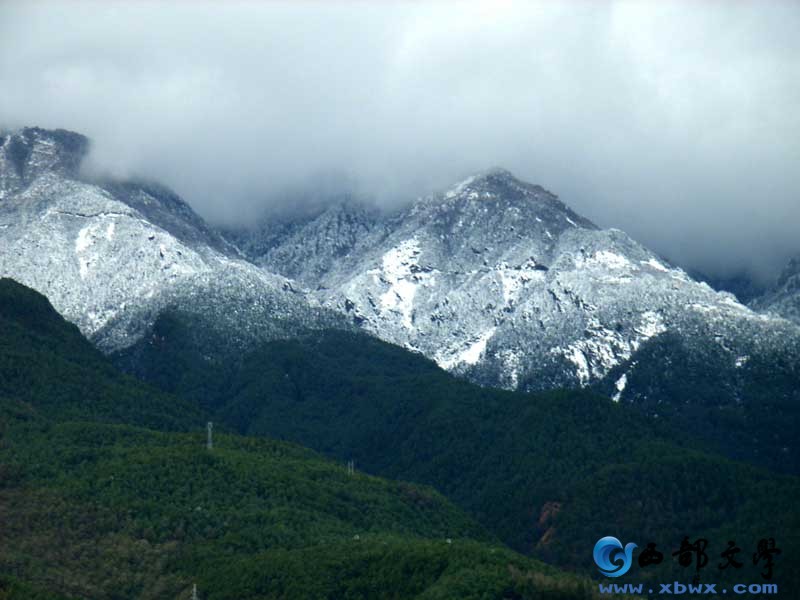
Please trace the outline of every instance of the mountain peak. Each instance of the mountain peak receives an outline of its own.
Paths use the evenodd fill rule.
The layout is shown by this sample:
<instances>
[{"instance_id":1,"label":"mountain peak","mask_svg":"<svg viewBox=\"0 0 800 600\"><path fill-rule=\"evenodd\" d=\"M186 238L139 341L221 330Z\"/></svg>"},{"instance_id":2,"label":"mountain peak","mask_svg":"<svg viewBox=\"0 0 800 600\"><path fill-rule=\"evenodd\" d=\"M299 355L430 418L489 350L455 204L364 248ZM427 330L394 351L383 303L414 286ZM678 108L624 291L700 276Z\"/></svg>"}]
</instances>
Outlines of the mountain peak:
<instances>
[{"instance_id":1,"label":"mountain peak","mask_svg":"<svg viewBox=\"0 0 800 600\"><path fill-rule=\"evenodd\" d=\"M515 221L521 219L528 223L523 227L539 229L542 235L556 235L566 229L574 227L589 229L598 229L594 223L575 212L554 194L542 187L519 179L506 169L495 167L469 177L463 180L443 193L422 200L416 204L415 211L426 212L430 210L461 213L492 214L504 219L511 218ZM514 223L494 223L493 227L523 226L521 222ZM514 216L500 217L510 211ZM475 221L476 225L484 222L482 218Z\"/></svg>"},{"instance_id":2,"label":"mountain peak","mask_svg":"<svg viewBox=\"0 0 800 600\"><path fill-rule=\"evenodd\" d=\"M495 166L475 174L473 177L478 181L501 180L509 180L518 181L518 179L508 170L502 167Z\"/></svg>"},{"instance_id":3,"label":"mountain peak","mask_svg":"<svg viewBox=\"0 0 800 600\"><path fill-rule=\"evenodd\" d=\"M26 127L12 132L0 131L0 198L25 187L43 172L54 171L68 177L76 177L82 161L89 149L89 140L81 134L61 129L49 130L36 127Z\"/></svg>"},{"instance_id":4,"label":"mountain peak","mask_svg":"<svg viewBox=\"0 0 800 600\"><path fill-rule=\"evenodd\" d=\"M481 192L491 192L500 193L509 188L518 188L522 185L526 185L515 177L510 171L499 167L495 167L490 169L474 174L464 179L452 187L443 194L445 199L451 199L467 195L469 199L477 199L481 194Z\"/></svg>"},{"instance_id":5,"label":"mountain peak","mask_svg":"<svg viewBox=\"0 0 800 600\"><path fill-rule=\"evenodd\" d=\"M539 185L529 183L518 178L508 170L500 167L494 167L471 175L453 186L440 196L445 200L460 200L497 199L517 200L534 198L543 201L557 201L557 196Z\"/></svg>"}]
</instances>

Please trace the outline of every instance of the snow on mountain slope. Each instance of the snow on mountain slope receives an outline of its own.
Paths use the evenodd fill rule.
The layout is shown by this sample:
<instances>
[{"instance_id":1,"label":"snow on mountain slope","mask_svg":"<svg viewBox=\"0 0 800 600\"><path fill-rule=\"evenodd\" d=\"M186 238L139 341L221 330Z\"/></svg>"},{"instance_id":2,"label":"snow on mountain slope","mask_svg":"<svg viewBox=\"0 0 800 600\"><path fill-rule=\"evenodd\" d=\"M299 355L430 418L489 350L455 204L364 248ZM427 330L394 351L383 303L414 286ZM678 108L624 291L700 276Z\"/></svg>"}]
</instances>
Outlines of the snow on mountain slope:
<instances>
[{"instance_id":1,"label":"snow on mountain slope","mask_svg":"<svg viewBox=\"0 0 800 600\"><path fill-rule=\"evenodd\" d=\"M636 359L643 346L672 335L697 356L715 355L733 375L746 372L749 358L784 350L796 359L800 328L772 314L759 314L674 267L618 230L601 230L543 188L520 181L500 168L468 178L444 193L421 199L408 208L388 216L352 200L334 204L306 217L275 222L236 235L234 240L261 269L242 259L237 249L204 223L178 196L154 184L93 182L82 179L78 170L88 142L78 134L34 128L0 136L0 275L10 276L48 295L55 307L106 352L126 347L141 337L162 309L174 307L193 312L230 335L233 342L290 335L300 327L341 326L350 321L381 338L425 354L446 369L486 385L528 390L603 383L617 400L635 399L645 393L635 371L646 367Z\"/></svg>"},{"instance_id":2,"label":"snow on mountain slope","mask_svg":"<svg viewBox=\"0 0 800 600\"><path fill-rule=\"evenodd\" d=\"M337 264L352 254L357 255L369 245L387 234L389 229L378 210L359 200L348 196L331 198L322 206L307 212L304 218L291 214L272 214L270 219L251 228L242 230L233 229L225 231L225 235L257 264L266 266L279 263L283 275L301 281L307 281L314 285Z\"/></svg>"},{"instance_id":3,"label":"snow on mountain slope","mask_svg":"<svg viewBox=\"0 0 800 600\"><path fill-rule=\"evenodd\" d=\"M11 277L45 294L61 314L78 325L82 332L106 352L126 347L141 337L161 310L172 306L208 318L208 322L229 332L232 343L280 336L299 327L338 323L328 312L312 306L287 278L268 273L237 257L231 246L202 222L181 199L160 186L131 183L94 183L81 180L77 169L88 145L86 139L74 133L29 128L0 137L0 275Z\"/></svg>"},{"instance_id":4,"label":"snow on mountain slope","mask_svg":"<svg viewBox=\"0 0 800 600\"><path fill-rule=\"evenodd\" d=\"M757 314L736 301L732 294L718 293L674 267L618 230L602 230L576 213L543 188L521 182L506 171L497 169L467 179L443 194L421 199L404 212L379 218L341 204L311 219L293 225L290 238L274 238L252 257L269 269L299 278L324 305L351 316L355 322L378 337L426 354L444 368L487 385L534 390L566 385L587 385L603 380L613 368L630 360L644 343L668 331L680 335L698 347L713 345L728 353L732 369L740 357L772 348L798 344L800 330L783 319ZM328 231L331 222L354 224L345 251L335 254L320 243L320 231ZM625 378L617 377L616 399L626 396ZM305 263L297 248L313 248Z\"/></svg>"}]
</instances>

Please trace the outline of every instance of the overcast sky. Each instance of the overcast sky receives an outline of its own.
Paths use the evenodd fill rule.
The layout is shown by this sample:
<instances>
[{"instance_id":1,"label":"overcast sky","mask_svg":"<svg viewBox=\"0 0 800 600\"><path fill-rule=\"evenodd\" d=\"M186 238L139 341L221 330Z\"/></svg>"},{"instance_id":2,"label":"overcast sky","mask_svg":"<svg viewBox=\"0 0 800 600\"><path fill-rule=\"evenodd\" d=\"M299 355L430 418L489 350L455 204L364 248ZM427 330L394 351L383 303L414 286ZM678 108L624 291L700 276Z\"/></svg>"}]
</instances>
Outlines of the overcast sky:
<instances>
[{"instance_id":1,"label":"overcast sky","mask_svg":"<svg viewBox=\"0 0 800 600\"><path fill-rule=\"evenodd\" d=\"M361 191L391 203L441 188L470 173L499 165L556 193L573 208L603 226L621 228L659 252L688 266L723 275L746 267L768 276L800 245L800 2L550 2L546 3L236 2L225 6L188 2L37 3L0 1L0 125L59 127L80 131L93 139L92 167L120 175L142 175L161 180L179 191L205 217L216 220L251 214L255 204L272 201L306 181L347 181Z\"/></svg>"}]
</instances>

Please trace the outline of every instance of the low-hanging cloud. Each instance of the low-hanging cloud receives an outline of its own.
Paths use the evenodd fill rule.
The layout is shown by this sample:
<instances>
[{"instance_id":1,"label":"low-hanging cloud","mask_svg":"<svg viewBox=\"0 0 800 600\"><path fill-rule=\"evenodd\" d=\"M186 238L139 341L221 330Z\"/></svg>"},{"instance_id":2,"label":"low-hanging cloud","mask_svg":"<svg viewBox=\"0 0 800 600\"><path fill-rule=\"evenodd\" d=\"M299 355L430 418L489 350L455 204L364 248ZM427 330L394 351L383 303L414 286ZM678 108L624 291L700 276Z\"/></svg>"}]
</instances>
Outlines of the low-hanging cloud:
<instances>
[{"instance_id":1,"label":"low-hanging cloud","mask_svg":"<svg viewBox=\"0 0 800 600\"><path fill-rule=\"evenodd\" d=\"M800 6L795 2L541 2L417 3L237 2L226 4L131 2L0 3L0 125L60 127L81 131L94 140L91 167L121 176L136 175L159 179L177 189L203 215L216 222L247 215L307 181L346 182L386 203L398 202L441 188L471 172L500 165L559 194L564 201L602 226L621 228L669 258L721 276L744 269L770 277L789 254L800 251Z\"/></svg>"}]
</instances>

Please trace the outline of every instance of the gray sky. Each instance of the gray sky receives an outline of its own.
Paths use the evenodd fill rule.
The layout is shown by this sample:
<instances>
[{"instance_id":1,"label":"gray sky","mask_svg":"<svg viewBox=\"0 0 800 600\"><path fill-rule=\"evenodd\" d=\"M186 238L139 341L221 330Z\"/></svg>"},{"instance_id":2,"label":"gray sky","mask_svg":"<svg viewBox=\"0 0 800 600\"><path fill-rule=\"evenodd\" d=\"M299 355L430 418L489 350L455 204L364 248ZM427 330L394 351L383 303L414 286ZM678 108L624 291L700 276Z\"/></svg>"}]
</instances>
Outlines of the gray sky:
<instances>
[{"instance_id":1,"label":"gray sky","mask_svg":"<svg viewBox=\"0 0 800 600\"><path fill-rule=\"evenodd\" d=\"M623 229L654 249L689 266L720 274L747 268L769 276L800 243L800 3L769 1L475 3L307 2L235 2L224 7L194 2L0 2L0 125L36 125L77 130L94 139L91 167L118 175L142 174L170 184L209 220L233 219L309 180L338 181L344 176L362 191L392 203L447 186L468 173L503 165L521 178L543 185L599 225Z\"/></svg>"}]
</instances>

